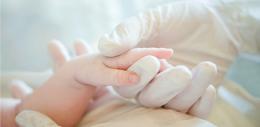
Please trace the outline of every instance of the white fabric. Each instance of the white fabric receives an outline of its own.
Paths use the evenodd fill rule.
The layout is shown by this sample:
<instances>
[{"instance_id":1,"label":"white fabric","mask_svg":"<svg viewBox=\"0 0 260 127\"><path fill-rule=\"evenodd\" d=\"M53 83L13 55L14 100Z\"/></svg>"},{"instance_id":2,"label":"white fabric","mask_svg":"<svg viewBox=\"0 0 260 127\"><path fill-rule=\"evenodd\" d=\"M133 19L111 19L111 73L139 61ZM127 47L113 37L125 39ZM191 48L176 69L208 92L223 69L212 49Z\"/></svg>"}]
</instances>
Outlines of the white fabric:
<instances>
[{"instance_id":1,"label":"white fabric","mask_svg":"<svg viewBox=\"0 0 260 127\"><path fill-rule=\"evenodd\" d=\"M169 110L161 108L155 109L151 108L147 108L133 104L130 102L114 99L95 109L86 114L79 125L79 127L216 127L216 126L209 122L205 120L199 119L200 118L190 116L173 110Z\"/></svg>"},{"instance_id":2,"label":"white fabric","mask_svg":"<svg viewBox=\"0 0 260 127\"><path fill-rule=\"evenodd\" d=\"M62 127L58 125L52 120L52 119L45 115L39 112L34 111L30 110L25 110L21 112L16 116L16 123L21 127Z\"/></svg>"}]
</instances>

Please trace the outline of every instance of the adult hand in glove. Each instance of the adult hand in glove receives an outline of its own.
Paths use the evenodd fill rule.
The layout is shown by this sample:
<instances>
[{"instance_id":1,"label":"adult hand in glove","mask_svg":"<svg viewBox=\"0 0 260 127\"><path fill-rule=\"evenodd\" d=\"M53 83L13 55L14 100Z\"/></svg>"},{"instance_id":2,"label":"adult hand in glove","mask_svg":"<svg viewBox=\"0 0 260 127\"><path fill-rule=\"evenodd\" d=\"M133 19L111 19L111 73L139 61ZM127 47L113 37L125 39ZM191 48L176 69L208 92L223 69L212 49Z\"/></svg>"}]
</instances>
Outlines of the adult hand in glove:
<instances>
[{"instance_id":1,"label":"adult hand in glove","mask_svg":"<svg viewBox=\"0 0 260 127\"><path fill-rule=\"evenodd\" d=\"M175 52L170 62L174 65L186 65L184 66L173 66L169 64L160 73L158 67L156 71L155 65L149 64L154 67L149 67L148 64L139 64L140 67L129 68L129 70L142 74L145 80L141 80L137 86L115 87L115 90L122 96L129 98L134 98L141 104L150 107L158 107L162 106L180 111L189 113L202 118L205 118L208 114L214 101L215 89L211 84L216 78L216 67L215 62L218 66L219 70L218 81L223 76L228 66L231 62L237 52L237 44L236 40L232 35L225 23L220 17L216 9L212 6L206 3L196 2L177 2L173 4L159 7L153 10L143 13L138 16L127 19L126 21L118 25L112 33L104 35L99 41L99 50L104 56L111 57L118 56L135 47L162 47L173 48ZM111 67L119 66L122 65L120 61L108 63ZM191 72L188 68L192 67L195 66ZM211 62L200 62L202 61L213 61Z\"/></svg>"},{"instance_id":2,"label":"adult hand in glove","mask_svg":"<svg viewBox=\"0 0 260 127\"><path fill-rule=\"evenodd\" d=\"M175 65L185 65L190 68L203 61L211 61L217 65L219 73L217 80L221 80L228 67L238 52L239 43L238 30L234 27L239 23L231 16L237 13L228 10L229 8L216 3L208 3L201 1L192 2L190 1L183 1L181 2L177 2L156 8L152 10L142 13L135 17L132 17L121 23L109 34L105 34L99 41L99 48L102 54L105 56L111 57L119 55L134 47L162 47L173 48L175 52L170 62Z\"/></svg>"}]
</instances>

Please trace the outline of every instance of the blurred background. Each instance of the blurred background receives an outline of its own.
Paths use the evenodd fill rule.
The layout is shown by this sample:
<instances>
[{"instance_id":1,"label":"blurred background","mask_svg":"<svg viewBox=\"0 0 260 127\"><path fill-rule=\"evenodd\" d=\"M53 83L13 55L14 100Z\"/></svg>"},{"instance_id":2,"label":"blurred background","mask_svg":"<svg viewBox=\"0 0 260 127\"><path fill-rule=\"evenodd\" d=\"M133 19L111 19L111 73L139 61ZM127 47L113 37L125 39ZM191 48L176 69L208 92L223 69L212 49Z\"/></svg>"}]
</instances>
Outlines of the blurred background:
<instances>
[{"instance_id":1,"label":"blurred background","mask_svg":"<svg viewBox=\"0 0 260 127\"><path fill-rule=\"evenodd\" d=\"M137 15L139 13L150 8L153 8L159 5L166 4L177 0L97 0L76 0L78 1L67 0L63 1L59 0L28 0L24 1L10 0L1 0L1 49L1 72L25 71L38 72L48 70L51 66L51 62L48 53L47 44L50 40L55 39L61 40L72 52L72 44L75 39L82 39L91 45L94 51L98 40L104 33L109 32L119 23L128 17ZM260 84L260 56L258 53L250 54L245 55L241 54L233 65L228 74L227 77L243 85L256 96L260 97L260 92L255 88L255 84ZM260 9L254 1L249 2L245 0L241 0L245 6L250 6L251 11L256 17L260 19ZM223 2L228 2L234 0L223 0Z\"/></svg>"}]
</instances>

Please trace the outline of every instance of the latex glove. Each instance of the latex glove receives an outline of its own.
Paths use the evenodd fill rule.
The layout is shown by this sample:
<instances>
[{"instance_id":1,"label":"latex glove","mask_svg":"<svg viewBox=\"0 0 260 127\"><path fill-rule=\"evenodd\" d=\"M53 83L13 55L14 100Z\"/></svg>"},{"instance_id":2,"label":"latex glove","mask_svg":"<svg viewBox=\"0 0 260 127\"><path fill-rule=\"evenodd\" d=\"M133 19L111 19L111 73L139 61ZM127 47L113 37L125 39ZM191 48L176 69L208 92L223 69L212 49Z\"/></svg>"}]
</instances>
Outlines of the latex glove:
<instances>
[{"instance_id":1,"label":"latex glove","mask_svg":"<svg viewBox=\"0 0 260 127\"><path fill-rule=\"evenodd\" d=\"M200 1L194 2L188 2L177 2L164 6L159 7L150 11L142 13L140 15L128 19L124 22L120 24L109 34L105 34L99 41L99 49L103 55L110 57L117 56L125 52L134 47L165 47L174 49L175 53L170 62L174 65L184 65L189 67L179 67L173 68L158 75L141 90L136 92L138 96L133 97L141 104L148 107L158 107L162 106L179 111L188 113L202 118L206 118L212 107L215 96L215 88L209 84L220 82L224 74L230 64L238 52L238 42L222 19L221 19L215 6ZM201 61L211 61L218 65L218 77L216 71L216 65L211 63L205 62L201 63ZM125 92L120 92L117 87L116 89L120 95L127 97ZM182 75L181 78L175 78L177 74ZM191 73L188 68L194 68Z\"/></svg>"},{"instance_id":2,"label":"latex glove","mask_svg":"<svg viewBox=\"0 0 260 127\"><path fill-rule=\"evenodd\" d=\"M210 62L202 62L198 65L191 71L185 66L180 66L174 67L166 62L165 60L160 60L155 57L151 56L146 56L139 60L127 70L132 71L141 76L140 81L138 84L130 86L114 86L115 91L120 95L126 98L135 99L140 104L147 107L152 107L154 108L163 106L167 108L179 111L193 115L205 119L209 114L212 108L215 98L216 94L214 86L210 85L216 76L217 72L216 65ZM160 69L160 64L164 66L164 67ZM121 62L118 60L117 64ZM109 64L112 66L112 63Z\"/></svg>"},{"instance_id":3,"label":"latex glove","mask_svg":"<svg viewBox=\"0 0 260 127\"><path fill-rule=\"evenodd\" d=\"M134 47L159 47L174 48L175 53L170 62L175 65L185 65L191 68L203 61L211 61L218 66L219 74L217 80L221 81L227 69L237 54L240 47L241 41L237 29L239 25L242 28L239 21L244 21L241 10L231 10L232 6L227 6L211 1L180 1L163 6L161 6L152 10L139 14L138 16L132 17L121 23L109 34L105 34L99 41L99 48L102 54L109 57L117 56L129 50ZM235 14L239 18L241 13L241 19L236 19ZM247 32L251 35L250 31Z\"/></svg>"}]
</instances>

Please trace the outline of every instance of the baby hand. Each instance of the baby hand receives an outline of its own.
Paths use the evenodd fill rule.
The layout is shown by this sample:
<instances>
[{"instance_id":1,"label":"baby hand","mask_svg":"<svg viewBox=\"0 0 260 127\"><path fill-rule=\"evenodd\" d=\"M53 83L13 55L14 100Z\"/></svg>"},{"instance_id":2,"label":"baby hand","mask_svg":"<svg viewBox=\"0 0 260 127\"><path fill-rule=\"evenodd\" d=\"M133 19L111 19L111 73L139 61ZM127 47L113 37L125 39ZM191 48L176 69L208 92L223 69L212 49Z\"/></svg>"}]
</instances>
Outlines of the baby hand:
<instances>
[{"instance_id":1,"label":"baby hand","mask_svg":"<svg viewBox=\"0 0 260 127\"><path fill-rule=\"evenodd\" d=\"M128 71L126 69L138 60L143 57L147 55L150 55L155 56L159 58L164 58L168 59L172 54L172 50L168 49L146 48L135 48L137 49L133 49L122 55L116 58L121 60L116 62L117 65L112 68L108 66L110 62L114 62L115 58L107 58L100 55L94 54L87 55L85 56L79 57L71 61L68 66L70 66L74 68L75 72L75 80L83 84L93 84L96 86L112 85L115 86L128 85L135 84L139 81L139 77L134 72Z\"/></svg>"}]
</instances>

